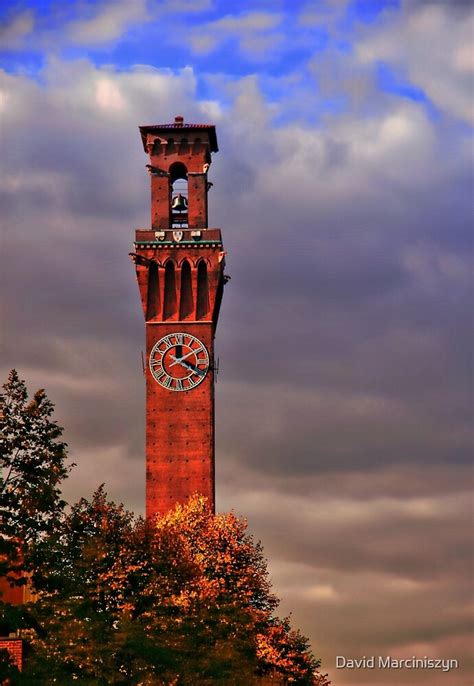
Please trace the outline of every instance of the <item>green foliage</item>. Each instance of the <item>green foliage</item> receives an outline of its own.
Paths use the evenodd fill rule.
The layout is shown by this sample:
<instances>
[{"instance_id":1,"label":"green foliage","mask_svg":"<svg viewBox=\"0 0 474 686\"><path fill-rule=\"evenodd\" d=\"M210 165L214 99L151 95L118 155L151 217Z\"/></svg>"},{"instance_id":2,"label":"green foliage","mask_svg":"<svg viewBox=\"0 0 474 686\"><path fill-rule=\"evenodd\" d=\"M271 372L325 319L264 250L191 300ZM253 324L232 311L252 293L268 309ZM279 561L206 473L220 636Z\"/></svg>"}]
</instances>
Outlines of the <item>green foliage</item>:
<instances>
[{"instance_id":1,"label":"green foliage","mask_svg":"<svg viewBox=\"0 0 474 686\"><path fill-rule=\"evenodd\" d=\"M43 390L38 390L30 402L25 384L13 369L3 387L3 410L0 429L0 576L8 575L20 584L25 579L19 579L17 573L30 571L38 564L42 541L54 532L65 504L60 495L60 484L67 477L70 467L66 466L66 445L61 439L63 429L51 419L54 407ZM33 561L33 550L37 557Z\"/></svg>"}]
</instances>

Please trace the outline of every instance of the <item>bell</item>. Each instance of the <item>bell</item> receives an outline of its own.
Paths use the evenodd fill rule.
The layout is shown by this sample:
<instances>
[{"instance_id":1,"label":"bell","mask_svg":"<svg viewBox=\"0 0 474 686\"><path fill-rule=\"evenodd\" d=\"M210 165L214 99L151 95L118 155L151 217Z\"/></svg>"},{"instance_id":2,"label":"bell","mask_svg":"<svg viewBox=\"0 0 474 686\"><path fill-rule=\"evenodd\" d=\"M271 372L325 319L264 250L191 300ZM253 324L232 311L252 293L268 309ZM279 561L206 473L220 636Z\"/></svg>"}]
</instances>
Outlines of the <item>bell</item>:
<instances>
[{"instance_id":1,"label":"bell","mask_svg":"<svg viewBox=\"0 0 474 686\"><path fill-rule=\"evenodd\" d=\"M186 212L188 208L188 203L187 198L180 193L173 197L172 202L172 211L178 213L182 212Z\"/></svg>"}]
</instances>

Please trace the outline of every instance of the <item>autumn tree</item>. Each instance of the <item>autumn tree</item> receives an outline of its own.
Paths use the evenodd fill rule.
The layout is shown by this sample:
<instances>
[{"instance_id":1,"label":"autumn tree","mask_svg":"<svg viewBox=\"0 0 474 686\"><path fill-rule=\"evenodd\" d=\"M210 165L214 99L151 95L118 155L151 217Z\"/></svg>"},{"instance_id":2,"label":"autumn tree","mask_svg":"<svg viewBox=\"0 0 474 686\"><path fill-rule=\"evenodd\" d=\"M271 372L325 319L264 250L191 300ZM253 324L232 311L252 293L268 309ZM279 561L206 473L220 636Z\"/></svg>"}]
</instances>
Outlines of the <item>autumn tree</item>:
<instances>
[{"instance_id":1,"label":"autumn tree","mask_svg":"<svg viewBox=\"0 0 474 686\"><path fill-rule=\"evenodd\" d=\"M102 486L90 500L82 499L66 513L59 487L68 474L66 445L62 440L62 429L52 418L54 407L41 389L30 400L24 383L13 370L4 387L0 461L0 575L7 575L17 584L31 578L37 601L17 608L0 602L0 630L21 629L26 654L23 673L16 673L4 652L0 656L0 682L8 675L11 684L69 686L74 682L90 685L239 686L263 683L326 686L328 680L318 672L319 662L312 654L307 639L275 614L279 602L272 592L262 548L246 531L246 522L232 513L212 515L204 498L197 496L154 521L145 522L109 500Z\"/></svg>"},{"instance_id":2,"label":"autumn tree","mask_svg":"<svg viewBox=\"0 0 474 686\"><path fill-rule=\"evenodd\" d=\"M6 576L19 583L23 581L18 574L31 571L38 561L32 557L40 554L41 542L54 532L65 505L60 493L61 482L67 477L70 468L66 464L67 454L66 445L61 439L63 430L52 418L54 406L43 390L38 390L30 401L26 385L12 369L3 388L0 418L0 576Z\"/></svg>"},{"instance_id":3,"label":"autumn tree","mask_svg":"<svg viewBox=\"0 0 474 686\"><path fill-rule=\"evenodd\" d=\"M208 685L233 686L259 684L263 677L278 679L273 683L323 685L329 683L318 672L319 662L311 653L307 640L285 620L275 617L278 601L272 593L262 549L246 531L246 522L232 513L214 515L209 511L205 499L197 496L151 523L133 519L132 515L109 501L101 487L89 501L82 499L65 519L60 536L55 538L49 565L43 570L42 587L39 600L31 609L37 626L31 641L31 652L21 683L68 684L74 681L86 684L152 684L166 686Z\"/></svg>"}]
</instances>

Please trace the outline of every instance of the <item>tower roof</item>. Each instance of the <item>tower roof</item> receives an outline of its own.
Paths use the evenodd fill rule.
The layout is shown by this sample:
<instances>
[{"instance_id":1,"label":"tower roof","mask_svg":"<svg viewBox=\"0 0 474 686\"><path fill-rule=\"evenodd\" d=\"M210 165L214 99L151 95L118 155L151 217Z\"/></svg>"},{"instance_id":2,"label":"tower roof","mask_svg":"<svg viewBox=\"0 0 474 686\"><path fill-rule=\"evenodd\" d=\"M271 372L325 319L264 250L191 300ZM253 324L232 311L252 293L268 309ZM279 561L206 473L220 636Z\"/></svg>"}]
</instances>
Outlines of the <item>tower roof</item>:
<instances>
[{"instance_id":1,"label":"tower roof","mask_svg":"<svg viewBox=\"0 0 474 686\"><path fill-rule=\"evenodd\" d=\"M148 133L159 135L161 133L167 136L172 132L181 132L199 129L207 132L209 137L210 151L213 152L217 152L218 150L217 138L214 124L206 124L184 123L184 117L177 115L174 122L175 123L167 124L143 125L139 127L140 132L145 153L147 151L146 146L146 139Z\"/></svg>"}]
</instances>

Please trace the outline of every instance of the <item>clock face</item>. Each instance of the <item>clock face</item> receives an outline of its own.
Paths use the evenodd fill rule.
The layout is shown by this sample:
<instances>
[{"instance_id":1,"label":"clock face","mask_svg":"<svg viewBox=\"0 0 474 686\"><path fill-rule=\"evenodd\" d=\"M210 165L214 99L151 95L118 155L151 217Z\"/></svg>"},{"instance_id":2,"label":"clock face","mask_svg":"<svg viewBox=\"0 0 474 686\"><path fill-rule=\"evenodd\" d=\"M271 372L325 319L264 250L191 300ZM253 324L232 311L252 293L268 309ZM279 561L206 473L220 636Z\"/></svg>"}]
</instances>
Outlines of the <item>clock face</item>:
<instances>
[{"instance_id":1,"label":"clock face","mask_svg":"<svg viewBox=\"0 0 474 686\"><path fill-rule=\"evenodd\" d=\"M187 333L176 332L166 335L154 344L150 354L149 363L151 374L160 385L171 391L188 391L200 384L204 380L209 368L209 354L204 344L197 338Z\"/></svg>"}]
</instances>

